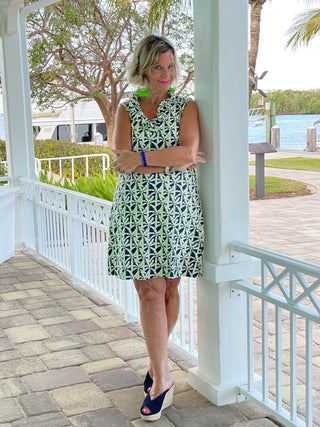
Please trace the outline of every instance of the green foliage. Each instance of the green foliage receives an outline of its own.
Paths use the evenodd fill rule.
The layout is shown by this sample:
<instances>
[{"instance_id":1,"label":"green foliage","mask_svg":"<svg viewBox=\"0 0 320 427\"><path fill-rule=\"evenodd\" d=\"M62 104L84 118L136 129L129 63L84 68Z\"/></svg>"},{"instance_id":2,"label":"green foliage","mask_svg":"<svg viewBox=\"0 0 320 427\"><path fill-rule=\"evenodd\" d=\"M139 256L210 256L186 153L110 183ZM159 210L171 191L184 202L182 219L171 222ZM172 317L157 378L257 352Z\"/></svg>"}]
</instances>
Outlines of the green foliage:
<instances>
[{"instance_id":1,"label":"green foliage","mask_svg":"<svg viewBox=\"0 0 320 427\"><path fill-rule=\"evenodd\" d=\"M291 45L294 49L299 46L304 46L308 45L311 40L316 36L317 36L320 30L320 9L309 9L296 16L295 21L291 27L287 32L289 38L287 42L287 46Z\"/></svg>"},{"instance_id":2,"label":"green foliage","mask_svg":"<svg viewBox=\"0 0 320 427\"><path fill-rule=\"evenodd\" d=\"M50 179L47 172L41 172L39 177L40 181L49 184L64 188L65 189L75 191L96 197L106 200L113 201L113 196L117 181L117 178L110 173L109 169L106 173L105 178L101 175L97 174L94 176L84 177L80 177L76 182L72 182L66 178L62 178L55 182L52 175Z\"/></svg>"},{"instance_id":3,"label":"green foliage","mask_svg":"<svg viewBox=\"0 0 320 427\"><path fill-rule=\"evenodd\" d=\"M113 158L113 153L109 148L97 145L83 144L51 140L46 140L44 141L35 141L34 143L35 157L40 159L47 158L64 157L91 154L100 154L104 153L109 155L110 159L110 171L113 172L112 162ZM74 164L74 173L75 179L86 175L86 163L85 159L75 159ZM100 157L89 159L89 170L91 174L102 174L102 159ZM63 174L68 177L72 177L71 160L63 160L62 163ZM2 160L6 160L6 151L5 142L0 140L0 157ZM51 161L52 172L59 173L59 161ZM48 170L48 162L44 161L41 166L43 169Z\"/></svg>"},{"instance_id":4,"label":"green foliage","mask_svg":"<svg viewBox=\"0 0 320 427\"><path fill-rule=\"evenodd\" d=\"M126 65L134 47L141 38L152 31L152 25L149 19L150 2L139 0L124 1L96 0L63 0L58 3L40 10L28 16L27 29L29 40L29 58L32 95L42 107L47 108L67 102L76 102L81 99L96 99L107 123L112 132L116 108L128 85L125 79ZM192 48L192 17L189 9L183 9L176 7L174 13L166 15L161 24L161 31L173 39L183 54L182 62L186 67L185 78L190 78L189 71L191 60L186 49ZM159 33L158 25L154 32Z\"/></svg>"},{"instance_id":5,"label":"green foliage","mask_svg":"<svg viewBox=\"0 0 320 427\"><path fill-rule=\"evenodd\" d=\"M297 157L292 158L272 159L265 159L265 166L268 167L283 169L300 170L315 171L320 172L320 159L311 158ZM249 165L254 165L255 163L253 160Z\"/></svg>"},{"instance_id":6,"label":"green foliage","mask_svg":"<svg viewBox=\"0 0 320 427\"><path fill-rule=\"evenodd\" d=\"M1 140L0 141L0 157L1 161L5 161L7 160L6 151L6 145L5 141Z\"/></svg>"},{"instance_id":7,"label":"green foliage","mask_svg":"<svg viewBox=\"0 0 320 427\"><path fill-rule=\"evenodd\" d=\"M320 114L320 90L299 91L289 90L276 90L278 91L267 92L268 97L265 101L274 101L276 104L276 110L278 115L289 114L287 115L296 114ZM250 108L256 108L258 105L258 99L260 98L260 94L254 93L251 98L250 104Z\"/></svg>"},{"instance_id":8,"label":"green foliage","mask_svg":"<svg viewBox=\"0 0 320 427\"><path fill-rule=\"evenodd\" d=\"M304 183L298 182L293 180L285 179L274 177L270 177L266 176L265 179L265 193L299 193L303 192L306 186ZM250 189L255 189L255 176L249 175L249 181Z\"/></svg>"}]
</instances>

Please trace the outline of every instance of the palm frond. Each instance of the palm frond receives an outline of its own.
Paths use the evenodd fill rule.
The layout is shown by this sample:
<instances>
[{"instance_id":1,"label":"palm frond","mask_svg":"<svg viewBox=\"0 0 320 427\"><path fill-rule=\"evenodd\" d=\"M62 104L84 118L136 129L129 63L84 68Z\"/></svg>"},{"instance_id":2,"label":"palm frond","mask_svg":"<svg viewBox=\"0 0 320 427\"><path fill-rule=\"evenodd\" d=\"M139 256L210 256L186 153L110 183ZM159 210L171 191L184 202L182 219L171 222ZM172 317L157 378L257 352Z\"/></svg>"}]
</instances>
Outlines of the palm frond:
<instances>
[{"instance_id":1,"label":"palm frond","mask_svg":"<svg viewBox=\"0 0 320 427\"><path fill-rule=\"evenodd\" d=\"M297 16L291 28L286 33L289 37L286 46L289 48L290 44L293 49L299 46L306 46L315 36L319 34L320 28L320 9L310 9L298 15Z\"/></svg>"},{"instance_id":2,"label":"palm frond","mask_svg":"<svg viewBox=\"0 0 320 427\"><path fill-rule=\"evenodd\" d=\"M150 0L150 5L149 20L152 24L156 25L159 24L163 16L169 14L171 9L175 6L179 5L186 8L191 6L192 2L192 0Z\"/></svg>"}]
</instances>

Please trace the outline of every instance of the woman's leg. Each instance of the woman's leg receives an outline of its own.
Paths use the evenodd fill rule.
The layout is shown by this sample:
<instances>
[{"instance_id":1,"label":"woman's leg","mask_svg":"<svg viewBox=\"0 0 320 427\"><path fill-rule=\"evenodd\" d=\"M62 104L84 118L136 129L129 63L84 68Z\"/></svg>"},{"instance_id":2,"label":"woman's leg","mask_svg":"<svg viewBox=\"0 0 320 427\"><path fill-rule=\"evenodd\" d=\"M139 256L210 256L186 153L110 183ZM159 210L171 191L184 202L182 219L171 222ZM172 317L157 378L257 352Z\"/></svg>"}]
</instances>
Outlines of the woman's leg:
<instances>
[{"instance_id":1,"label":"woman's leg","mask_svg":"<svg viewBox=\"0 0 320 427\"><path fill-rule=\"evenodd\" d=\"M155 398L172 385L172 378L169 371L167 347L168 339L168 324L166 306L166 294L167 286L165 278L155 278L147 280L135 280L134 282L140 301L140 314L142 327L150 359L150 366L152 370L153 384L150 394L151 399Z\"/></svg>"},{"instance_id":2,"label":"woman's leg","mask_svg":"<svg viewBox=\"0 0 320 427\"><path fill-rule=\"evenodd\" d=\"M181 277L172 279L165 278L166 284L165 296L166 312L167 317L168 339L176 323L179 314L180 302L180 298L178 289ZM150 360L149 373L153 379L153 368Z\"/></svg>"},{"instance_id":3,"label":"woman's leg","mask_svg":"<svg viewBox=\"0 0 320 427\"><path fill-rule=\"evenodd\" d=\"M168 339L177 321L179 313L180 303L179 289L178 289L180 281L180 277L172 279L166 278L166 291L165 295L166 307L167 318L168 330Z\"/></svg>"}]
</instances>

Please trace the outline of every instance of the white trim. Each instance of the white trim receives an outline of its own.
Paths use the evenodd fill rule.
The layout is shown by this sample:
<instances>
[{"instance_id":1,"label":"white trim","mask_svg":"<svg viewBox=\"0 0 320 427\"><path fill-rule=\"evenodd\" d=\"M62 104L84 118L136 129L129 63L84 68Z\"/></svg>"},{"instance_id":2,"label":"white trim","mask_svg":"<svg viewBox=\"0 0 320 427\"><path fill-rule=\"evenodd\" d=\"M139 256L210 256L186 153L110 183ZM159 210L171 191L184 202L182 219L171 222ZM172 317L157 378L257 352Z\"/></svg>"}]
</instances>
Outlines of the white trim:
<instances>
[{"instance_id":1,"label":"white trim","mask_svg":"<svg viewBox=\"0 0 320 427\"><path fill-rule=\"evenodd\" d=\"M21 14L24 18L25 17L30 13L34 12L39 9L49 6L58 2L60 0L39 0L39 1L32 3L26 6L21 9Z\"/></svg>"}]
</instances>

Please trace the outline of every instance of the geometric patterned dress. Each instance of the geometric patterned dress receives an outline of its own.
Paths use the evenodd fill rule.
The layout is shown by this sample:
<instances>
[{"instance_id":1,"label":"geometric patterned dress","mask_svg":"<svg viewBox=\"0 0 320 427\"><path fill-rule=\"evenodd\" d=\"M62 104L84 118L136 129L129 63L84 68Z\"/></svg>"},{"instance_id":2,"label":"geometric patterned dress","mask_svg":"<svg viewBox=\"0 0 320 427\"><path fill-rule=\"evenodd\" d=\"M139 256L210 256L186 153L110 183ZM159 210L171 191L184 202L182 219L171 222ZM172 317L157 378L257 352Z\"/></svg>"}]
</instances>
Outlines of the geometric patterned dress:
<instances>
[{"instance_id":1,"label":"geometric patterned dress","mask_svg":"<svg viewBox=\"0 0 320 427\"><path fill-rule=\"evenodd\" d=\"M183 276L196 277L202 274L202 259L204 235L202 210L199 197L196 168L183 171L172 171L170 175L163 173L142 174L134 173L120 174L116 187L110 219L110 230L108 250L108 274L124 279L146 279L158 277L174 278ZM131 120L133 151L151 151L179 145L180 118L189 99L169 92L169 97L160 104L157 117L152 120L147 119L141 110L137 94L123 104L128 112Z\"/></svg>"}]
</instances>

